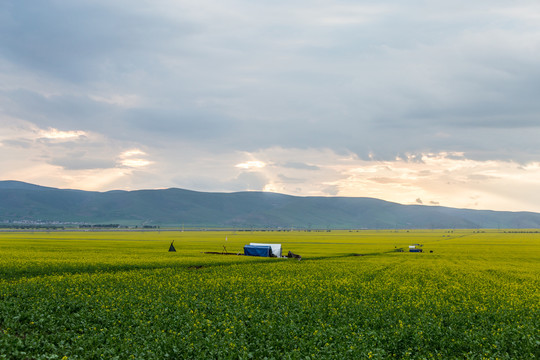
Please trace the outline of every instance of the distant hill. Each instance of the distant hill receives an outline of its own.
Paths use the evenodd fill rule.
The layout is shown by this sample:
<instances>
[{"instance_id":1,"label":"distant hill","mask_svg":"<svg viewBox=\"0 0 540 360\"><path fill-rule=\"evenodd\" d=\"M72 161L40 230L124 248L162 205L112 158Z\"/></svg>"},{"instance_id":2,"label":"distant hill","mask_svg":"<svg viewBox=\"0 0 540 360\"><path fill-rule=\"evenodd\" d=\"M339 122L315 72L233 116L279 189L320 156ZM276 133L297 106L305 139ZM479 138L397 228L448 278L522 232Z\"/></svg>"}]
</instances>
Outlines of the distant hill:
<instances>
[{"instance_id":1,"label":"distant hill","mask_svg":"<svg viewBox=\"0 0 540 360\"><path fill-rule=\"evenodd\" d=\"M0 190L4 189L9 190L17 189L28 190L57 190L54 188L41 186L18 181L6 180L8 181L0 181Z\"/></svg>"},{"instance_id":2,"label":"distant hill","mask_svg":"<svg viewBox=\"0 0 540 360\"><path fill-rule=\"evenodd\" d=\"M459 209L436 206L404 205L371 198L351 197L300 197L264 192L211 193L191 191L177 188L154 190L96 192L51 188L15 181L0 181L0 222L21 221L52 221L69 222L165 225L208 227L265 228L358 229L362 228L377 229L485 228L540 228L540 214L528 212L507 212Z\"/></svg>"}]
</instances>

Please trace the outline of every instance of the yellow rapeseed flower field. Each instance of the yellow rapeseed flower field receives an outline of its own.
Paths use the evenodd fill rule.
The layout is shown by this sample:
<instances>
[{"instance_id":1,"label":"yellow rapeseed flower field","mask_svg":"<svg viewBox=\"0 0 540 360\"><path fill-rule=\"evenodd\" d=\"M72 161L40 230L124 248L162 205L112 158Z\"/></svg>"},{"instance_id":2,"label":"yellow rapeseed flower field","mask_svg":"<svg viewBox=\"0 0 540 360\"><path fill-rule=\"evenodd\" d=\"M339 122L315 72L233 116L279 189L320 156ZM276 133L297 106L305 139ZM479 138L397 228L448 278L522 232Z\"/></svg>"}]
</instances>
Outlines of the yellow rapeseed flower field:
<instances>
[{"instance_id":1,"label":"yellow rapeseed flower field","mask_svg":"<svg viewBox=\"0 0 540 360\"><path fill-rule=\"evenodd\" d=\"M0 232L0 359L372 359L540 359L540 234L535 232L450 230L398 231L335 231L329 232L273 231L257 232L228 231L16 232ZM208 251L242 252L243 245L251 242L281 243L285 254L289 250L303 256L301 260L203 254ZM423 244L423 253L397 252L415 243ZM177 252L167 252L172 239Z\"/></svg>"}]
</instances>

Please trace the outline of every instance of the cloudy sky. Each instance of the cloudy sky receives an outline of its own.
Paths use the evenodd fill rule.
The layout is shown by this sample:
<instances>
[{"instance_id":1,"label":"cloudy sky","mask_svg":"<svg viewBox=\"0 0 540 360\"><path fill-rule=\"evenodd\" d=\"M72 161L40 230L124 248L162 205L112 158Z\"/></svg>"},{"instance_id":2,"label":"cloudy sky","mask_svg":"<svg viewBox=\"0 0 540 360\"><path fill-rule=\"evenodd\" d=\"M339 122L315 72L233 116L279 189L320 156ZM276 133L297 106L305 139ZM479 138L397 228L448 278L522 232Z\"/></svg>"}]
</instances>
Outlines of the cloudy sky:
<instances>
[{"instance_id":1,"label":"cloudy sky","mask_svg":"<svg viewBox=\"0 0 540 360\"><path fill-rule=\"evenodd\" d=\"M195 190L227 192L247 190L263 190L303 196L351 196L374 197L397 202L481 209L540 211L540 5L539 1L385 0L372 1L264 0L4 0L0 4L0 180L19 180L54 187L104 191L178 187Z\"/></svg>"}]
</instances>

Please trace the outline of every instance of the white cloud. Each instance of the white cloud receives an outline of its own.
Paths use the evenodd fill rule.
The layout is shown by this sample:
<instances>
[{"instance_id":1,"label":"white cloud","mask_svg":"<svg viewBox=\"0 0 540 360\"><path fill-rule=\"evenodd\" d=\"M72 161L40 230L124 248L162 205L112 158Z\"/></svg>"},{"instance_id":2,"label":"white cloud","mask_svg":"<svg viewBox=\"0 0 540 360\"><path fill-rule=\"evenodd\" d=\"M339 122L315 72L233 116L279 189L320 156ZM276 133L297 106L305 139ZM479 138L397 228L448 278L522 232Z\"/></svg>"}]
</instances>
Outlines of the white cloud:
<instances>
[{"instance_id":1,"label":"white cloud","mask_svg":"<svg viewBox=\"0 0 540 360\"><path fill-rule=\"evenodd\" d=\"M139 149L131 149L125 151L120 154L120 157L124 159L125 158L127 158L135 156L142 156L147 154L143 151Z\"/></svg>"},{"instance_id":2,"label":"white cloud","mask_svg":"<svg viewBox=\"0 0 540 360\"><path fill-rule=\"evenodd\" d=\"M127 167L132 168L136 168L145 167L153 163L149 160L143 158L148 155L143 151L139 149L130 149L132 150L127 150L123 152L119 155L119 161L121 165Z\"/></svg>"},{"instance_id":3,"label":"white cloud","mask_svg":"<svg viewBox=\"0 0 540 360\"><path fill-rule=\"evenodd\" d=\"M148 165L152 163L151 162L147 160L141 159L123 159L120 163L124 166L136 168L137 167L143 167Z\"/></svg>"},{"instance_id":4,"label":"white cloud","mask_svg":"<svg viewBox=\"0 0 540 360\"><path fill-rule=\"evenodd\" d=\"M260 169L266 166L266 165L264 162L260 161L248 161L246 162L237 164L237 165L234 166L241 169L251 170L249 169Z\"/></svg>"},{"instance_id":5,"label":"white cloud","mask_svg":"<svg viewBox=\"0 0 540 360\"><path fill-rule=\"evenodd\" d=\"M81 137L86 136L86 132L78 130L72 131L63 131L53 128L49 128L46 130L40 130L38 134L39 138L54 140L59 141L68 141L80 138Z\"/></svg>"}]
</instances>

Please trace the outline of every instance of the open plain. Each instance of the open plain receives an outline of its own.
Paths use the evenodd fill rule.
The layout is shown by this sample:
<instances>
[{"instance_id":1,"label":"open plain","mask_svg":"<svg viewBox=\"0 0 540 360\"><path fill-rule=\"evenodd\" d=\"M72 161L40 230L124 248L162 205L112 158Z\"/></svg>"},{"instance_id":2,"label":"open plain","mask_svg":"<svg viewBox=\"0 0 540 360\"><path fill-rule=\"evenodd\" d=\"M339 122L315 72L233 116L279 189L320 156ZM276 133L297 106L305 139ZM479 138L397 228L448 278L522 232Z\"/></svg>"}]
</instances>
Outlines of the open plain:
<instances>
[{"instance_id":1,"label":"open plain","mask_svg":"<svg viewBox=\"0 0 540 360\"><path fill-rule=\"evenodd\" d=\"M172 231L0 232L0 359L264 359L380 359L393 358L430 359L538 359L540 354L540 234L533 231L457 230L390 231L230 231ZM302 255L302 260L203 254L207 251L237 253L249 242L281 243L285 254L289 251ZM422 244L423 253L408 253L410 244ZM167 252L173 239L176 252Z\"/></svg>"}]
</instances>

